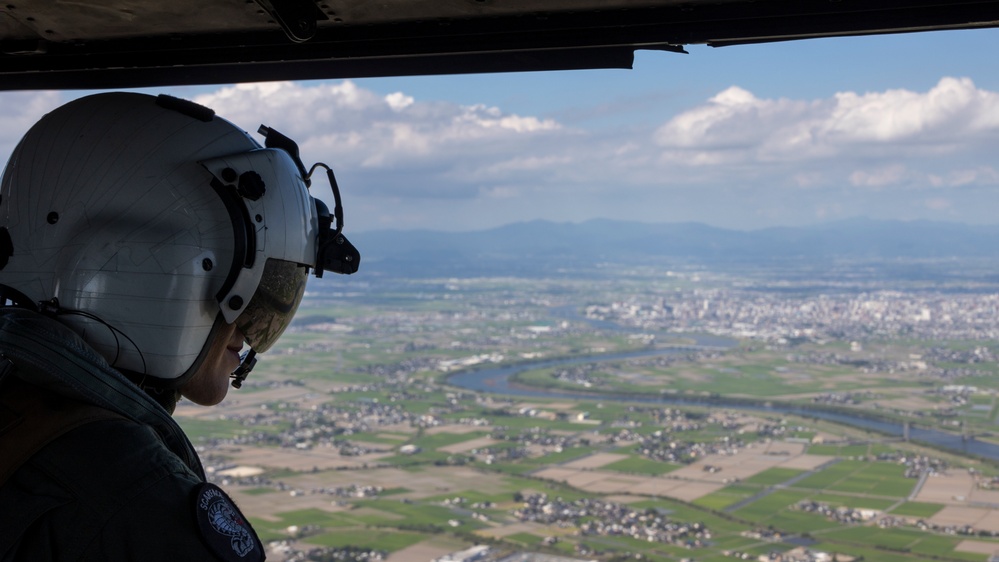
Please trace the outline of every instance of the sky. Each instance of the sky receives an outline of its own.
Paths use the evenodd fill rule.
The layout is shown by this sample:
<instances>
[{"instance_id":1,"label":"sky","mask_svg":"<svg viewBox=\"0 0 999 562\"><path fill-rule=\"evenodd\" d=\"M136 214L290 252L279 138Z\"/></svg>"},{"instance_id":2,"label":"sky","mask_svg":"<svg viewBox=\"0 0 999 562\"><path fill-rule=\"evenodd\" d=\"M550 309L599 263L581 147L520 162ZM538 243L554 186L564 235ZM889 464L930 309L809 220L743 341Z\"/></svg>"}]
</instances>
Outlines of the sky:
<instances>
[{"instance_id":1,"label":"sky","mask_svg":"<svg viewBox=\"0 0 999 562\"><path fill-rule=\"evenodd\" d=\"M696 222L740 230L818 224L858 217L999 225L999 71L993 56L999 49L999 29L814 40L728 47L687 46L690 53L638 52L633 69L414 77L155 88L141 91L191 98L252 133L263 123L297 140L307 165L321 161L335 168L344 199L346 232L391 229L467 231L538 219L569 223L601 218L650 222ZM20 137L45 112L88 91L0 92L0 160L5 161ZM318 180L315 195L328 200L328 189Z\"/></svg>"}]
</instances>

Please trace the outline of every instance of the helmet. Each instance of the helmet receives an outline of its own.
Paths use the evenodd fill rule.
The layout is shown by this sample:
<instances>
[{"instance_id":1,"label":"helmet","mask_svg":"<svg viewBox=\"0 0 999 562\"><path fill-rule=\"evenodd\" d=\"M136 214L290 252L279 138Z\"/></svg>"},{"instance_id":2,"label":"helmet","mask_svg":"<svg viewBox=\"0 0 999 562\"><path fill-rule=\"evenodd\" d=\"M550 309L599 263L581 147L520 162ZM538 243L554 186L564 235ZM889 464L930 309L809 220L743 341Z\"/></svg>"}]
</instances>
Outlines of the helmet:
<instances>
[{"instance_id":1,"label":"helmet","mask_svg":"<svg viewBox=\"0 0 999 562\"><path fill-rule=\"evenodd\" d=\"M240 129L201 106L176 98L129 93L104 93L81 98L56 109L33 126L16 147L0 179L0 286L53 314L76 331L116 368L162 386L176 386L192 374L204 359L216 331L224 324L236 323L254 352L266 351L286 328L303 297L306 277L312 268L322 274L322 248L341 238L339 223L334 233L326 207L307 193L308 178L294 144L275 131L274 136L291 144L263 147ZM355 269L359 258L355 250L347 258ZM343 219L336 184L338 223Z\"/></svg>"}]
</instances>

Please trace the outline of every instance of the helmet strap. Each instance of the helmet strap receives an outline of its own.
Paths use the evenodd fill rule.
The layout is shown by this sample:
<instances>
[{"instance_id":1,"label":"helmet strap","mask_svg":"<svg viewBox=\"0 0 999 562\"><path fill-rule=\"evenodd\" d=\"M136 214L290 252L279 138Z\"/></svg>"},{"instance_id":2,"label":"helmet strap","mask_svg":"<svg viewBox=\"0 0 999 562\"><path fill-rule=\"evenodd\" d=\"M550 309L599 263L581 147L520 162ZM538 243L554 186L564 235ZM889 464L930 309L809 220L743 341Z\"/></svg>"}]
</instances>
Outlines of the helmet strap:
<instances>
[{"instance_id":1,"label":"helmet strap","mask_svg":"<svg viewBox=\"0 0 999 562\"><path fill-rule=\"evenodd\" d=\"M238 389L241 388L242 384L257 363L256 353L252 348L240 355L240 365L234 370L230 376L233 380L231 384L234 388Z\"/></svg>"}]
</instances>

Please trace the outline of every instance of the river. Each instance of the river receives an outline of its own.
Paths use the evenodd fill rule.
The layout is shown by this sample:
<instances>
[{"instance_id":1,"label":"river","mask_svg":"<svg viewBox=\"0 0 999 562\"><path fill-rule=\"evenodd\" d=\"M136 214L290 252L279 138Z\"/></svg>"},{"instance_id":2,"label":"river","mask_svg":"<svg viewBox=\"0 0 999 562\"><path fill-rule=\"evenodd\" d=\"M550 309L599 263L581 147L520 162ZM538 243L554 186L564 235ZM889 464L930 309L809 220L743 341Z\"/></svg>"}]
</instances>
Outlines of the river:
<instances>
[{"instance_id":1,"label":"river","mask_svg":"<svg viewBox=\"0 0 999 562\"><path fill-rule=\"evenodd\" d=\"M904 436L904 426L900 423L878 420L799 405L776 403L752 404L716 397L711 399L665 394L654 396L603 393L599 394L510 385L510 377L525 371L600 361L604 362L680 353L690 350L690 346L681 348L651 348L637 351L555 359L545 359L513 365L458 372L446 378L449 384L473 391L527 397L566 399L607 400L697 406L791 414L821 419L897 437ZM999 461L999 445L939 430L910 425L909 439L951 452ZM732 339L711 335L690 335L696 342L696 347L705 349L730 348L737 344Z\"/></svg>"}]
</instances>

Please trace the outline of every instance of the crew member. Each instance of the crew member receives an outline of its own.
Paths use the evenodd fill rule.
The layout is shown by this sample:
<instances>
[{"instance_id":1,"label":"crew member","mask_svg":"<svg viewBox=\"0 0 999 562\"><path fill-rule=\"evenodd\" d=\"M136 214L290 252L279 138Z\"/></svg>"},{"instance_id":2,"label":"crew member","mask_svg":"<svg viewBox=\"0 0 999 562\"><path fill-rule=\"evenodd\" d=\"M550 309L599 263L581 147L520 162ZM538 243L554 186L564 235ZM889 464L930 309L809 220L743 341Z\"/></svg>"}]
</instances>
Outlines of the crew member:
<instances>
[{"instance_id":1,"label":"crew member","mask_svg":"<svg viewBox=\"0 0 999 562\"><path fill-rule=\"evenodd\" d=\"M260 127L265 146L209 109L177 98L129 93L107 93L80 98L53 111L32 127L14 150L0 179L0 560L229 560L247 562L264 560L263 545L241 512L223 491L207 481L196 452L171 415L180 396L202 405L216 405L225 397L230 381L238 388L260 354L272 346L290 322L302 298L308 273L354 273L360 256L343 236L339 189L326 166L336 202L333 214L308 192L311 172L302 165L295 143L269 127Z\"/></svg>"}]
</instances>

